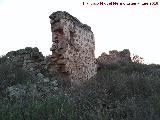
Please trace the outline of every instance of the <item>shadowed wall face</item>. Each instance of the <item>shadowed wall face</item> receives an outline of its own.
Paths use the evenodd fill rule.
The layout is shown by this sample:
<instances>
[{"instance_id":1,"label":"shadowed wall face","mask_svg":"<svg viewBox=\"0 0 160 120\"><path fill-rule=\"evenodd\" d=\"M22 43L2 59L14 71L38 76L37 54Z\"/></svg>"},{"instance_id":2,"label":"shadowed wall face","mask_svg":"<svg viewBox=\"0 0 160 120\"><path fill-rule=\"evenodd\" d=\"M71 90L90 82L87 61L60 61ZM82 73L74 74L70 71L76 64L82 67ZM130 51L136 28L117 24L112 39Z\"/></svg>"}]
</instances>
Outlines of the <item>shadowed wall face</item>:
<instances>
[{"instance_id":1,"label":"shadowed wall face","mask_svg":"<svg viewBox=\"0 0 160 120\"><path fill-rule=\"evenodd\" d=\"M71 84L78 84L78 85L84 82L89 79L96 74L96 70L97 70L95 62L95 53L94 55L95 48L95 44L93 32L92 32L90 27L86 25L81 23L79 20L65 12L54 12L50 17L51 21L52 41L53 43L51 48L52 54L51 59L52 57L51 68L51 72L54 74L61 74L62 78L58 78L61 79L68 79L68 82L71 82Z\"/></svg>"}]
</instances>

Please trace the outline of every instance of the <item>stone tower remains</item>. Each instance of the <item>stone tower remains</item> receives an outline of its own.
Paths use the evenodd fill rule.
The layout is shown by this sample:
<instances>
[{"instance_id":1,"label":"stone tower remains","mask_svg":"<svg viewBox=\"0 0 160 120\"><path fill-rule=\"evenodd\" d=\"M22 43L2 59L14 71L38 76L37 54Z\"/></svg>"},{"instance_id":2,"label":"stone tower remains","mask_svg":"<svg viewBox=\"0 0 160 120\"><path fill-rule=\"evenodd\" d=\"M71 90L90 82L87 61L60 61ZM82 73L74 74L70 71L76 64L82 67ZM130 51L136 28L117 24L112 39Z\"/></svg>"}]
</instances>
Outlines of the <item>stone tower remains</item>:
<instances>
[{"instance_id":1,"label":"stone tower remains","mask_svg":"<svg viewBox=\"0 0 160 120\"><path fill-rule=\"evenodd\" d=\"M95 44L94 35L89 26L85 24L83 24L76 18L72 16L68 13L66 12L58 11L53 13L49 16L51 25L52 37L52 42L53 42L52 46L50 50L52 51L51 59L50 70L53 75L55 75L59 76L58 79L61 83L66 84L76 85L80 85L92 77L96 74L97 69L95 61L96 61L95 56Z\"/></svg>"}]
</instances>

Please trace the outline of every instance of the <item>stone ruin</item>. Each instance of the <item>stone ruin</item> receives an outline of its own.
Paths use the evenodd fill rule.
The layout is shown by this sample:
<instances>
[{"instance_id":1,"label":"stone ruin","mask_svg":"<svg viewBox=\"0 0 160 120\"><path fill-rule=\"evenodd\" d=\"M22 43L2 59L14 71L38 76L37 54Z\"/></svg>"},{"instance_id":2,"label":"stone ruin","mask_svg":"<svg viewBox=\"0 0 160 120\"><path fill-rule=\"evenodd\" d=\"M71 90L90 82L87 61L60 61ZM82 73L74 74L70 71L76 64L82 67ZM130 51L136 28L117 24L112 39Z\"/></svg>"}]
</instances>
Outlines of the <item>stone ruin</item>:
<instances>
[{"instance_id":1,"label":"stone ruin","mask_svg":"<svg viewBox=\"0 0 160 120\"><path fill-rule=\"evenodd\" d=\"M55 12L49 16L51 25L52 36L52 40L53 44L50 50L52 51L52 55L44 57L37 47L33 48L29 47L15 51L8 52L4 57L4 65L9 66L7 78L6 82L1 82L0 86L0 90L11 97L15 97L18 98L24 96L40 97L44 95L51 95L55 93L58 89L59 85L66 86L72 86L81 85L91 78L95 76L97 72L97 68L105 66L119 63L123 62L128 63L126 62L131 62L130 52L127 48L122 51L116 51L118 50L109 51L109 54L103 53L96 59L94 54L95 50L95 44L93 32L92 32L90 27L85 24L83 24L76 18L65 12L57 11L59 12ZM18 81L17 76L19 71L17 70L22 70L21 73L24 79ZM22 81L24 81L30 84L29 86L25 85ZM1 78L0 81L4 81ZM23 72L24 69L25 75Z\"/></svg>"},{"instance_id":2,"label":"stone ruin","mask_svg":"<svg viewBox=\"0 0 160 120\"><path fill-rule=\"evenodd\" d=\"M36 64L38 64L45 59L44 58L44 57L42 53L38 51L40 50L36 47L34 48L28 47L24 48L26 49L21 49L16 51L12 51L7 53L6 56L8 58L19 65L19 67L21 67L25 68L25 69L30 71L31 70L35 67L32 67Z\"/></svg>"},{"instance_id":3,"label":"stone ruin","mask_svg":"<svg viewBox=\"0 0 160 120\"><path fill-rule=\"evenodd\" d=\"M127 48L122 51L115 50L109 51L109 54L103 53L96 59L94 54L95 50L95 44L94 35L89 26L81 23L78 19L72 16L66 12L58 11L53 13L49 16L51 25L52 37L52 46L50 50L52 51L52 55L45 57L42 54L36 47L34 48L26 47L25 49L21 49L17 51L11 51L5 55L9 58L8 60L13 62L17 64L21 68L25 70L30 71L35 77L35 79L39 78L48 79L53 79L58 81L59 85L69 86L80 85L91 78L96 75L98 66L108 65L121 62L131 62L130 52Z\"/></svg>"},{"instance_id":4,"label":"stone ruin","mask_svg":"<svg viewBox=\"0 0 160 120\"><path fill-rule=\"evenodd\" d=\"M52 35L52 42L53 42L52 46L50 50L52 51L51 60L51 64L50 62L49 69L50 71L53 76L56 75L58 80L63 84L74 85L79 85L83 83L95 75L97 70L96 64L95 53L94 55L95 49L95 44L94 35L89 26L85 24L83 24L76 18L72 16L68 13L66 12L58 11L53 13L49 16L50 20Z\"/></svg>"},{"instance_id":5,"label":"stone ruin","mask_svg":"<svg viewBox=\"0 0 160 120\"><path fill-rule=\"evenodd\" d=\"M109 51L109 54L105 53L105 52L101 54L102 55L97 58L97 63L99 67L102 66L104 66L112 64L116 64L127 63L132 61L130 56L130 52L129 49L124 49L123 51L119 51L115 50Z\"/></svg>"},{"instance_id":6,"label":"stone ruin","mask_svg":"<svg viewBox=\"0 0 160 120\"><path fill-rule=\"evenodd\" d=\"M22 49L15 51L8 52L6 55L9 64L10 62L15 63L18 68L21 68L27 71L33 72L35 76L36 75L39 73L40 73L40 69L44 68L45 66L47 71L47 64L45 60L45 58L41 52L38 51L40 50L36 47L33 48L29 47L24 48L26 49Z\"/></svg>"},{"instance_id":7,"label":"stone ruin","mask_svg":"<svg viewBox=\"0 0 160 120\"><path fill-rule=\"evenodd\" d=\"M11 98L20 98L25 96L25 98L28 97L32 97L34 98L43 96L47 95L51 95L55 93L58 89L58 84L56 80L50 76L48 69L48 66L50 59L47 55L46 58L39 50L37 47L31 48L33 47L27 47L24 49L22 49L15 51L8 52L4 57L3 63L0 63L1 66L2 64L1 69L6 69L3 71L5 72L0 74L0 94L1 92L5 95L6 95ZM2 76L6 74L6 77ZM7 73L6 71L7 68Z\"/></svg>"}]
</instances>

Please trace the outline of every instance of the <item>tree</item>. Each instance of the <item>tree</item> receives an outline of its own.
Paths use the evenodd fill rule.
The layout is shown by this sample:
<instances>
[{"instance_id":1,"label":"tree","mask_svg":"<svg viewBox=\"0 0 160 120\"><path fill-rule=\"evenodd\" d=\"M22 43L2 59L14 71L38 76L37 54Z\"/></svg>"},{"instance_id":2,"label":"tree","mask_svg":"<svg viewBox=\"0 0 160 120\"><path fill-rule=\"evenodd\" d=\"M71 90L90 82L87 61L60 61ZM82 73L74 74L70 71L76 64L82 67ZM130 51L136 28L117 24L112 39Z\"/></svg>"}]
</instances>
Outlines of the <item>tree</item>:
<instances>
[{"instance_id":1,"label":"tree","mask_svg":"<svg viewBox=\"0 0 160 120\"><path fill-rule=\"evenodd\" d=\"M133 53L132 62L139 63L143 64L144 62L144 61L143 57L141 57L137 55L134 55Z\"/></svg>"}]
</instances>

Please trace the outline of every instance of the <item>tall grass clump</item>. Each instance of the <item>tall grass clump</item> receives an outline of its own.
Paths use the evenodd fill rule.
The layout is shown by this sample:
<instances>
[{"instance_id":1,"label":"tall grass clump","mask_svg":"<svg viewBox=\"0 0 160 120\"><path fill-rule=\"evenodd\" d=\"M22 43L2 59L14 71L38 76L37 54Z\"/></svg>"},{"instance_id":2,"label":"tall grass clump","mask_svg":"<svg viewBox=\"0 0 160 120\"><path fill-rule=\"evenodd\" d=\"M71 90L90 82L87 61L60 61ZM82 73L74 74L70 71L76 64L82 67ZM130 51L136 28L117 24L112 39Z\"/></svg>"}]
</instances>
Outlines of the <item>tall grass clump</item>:
<instances>
[{"instance_id":1,"label":"tall grass clump","mask_svg":"<svg viewBox=\"0 0 160 120\"><path fill-rule=\"evenodd\" d=\"M85 85L73 91L72 96L74 100L76 111L79 115L79 119L107 120L156 120L160 119L160 65L148 65L136 63L129 63L128 65L117 67L117 69L103 68L99 70L96 77L91 80Z\"/></svg>"},{"instance_id":2,"label":"tall grass clump","mask_svg":"<svg viewBox=\"0 0 160 120\"><path fill-rule=\"evenodd\" d=\"M6 101L2 101L1 99L0 106L1 104L0 111L0 116L1 120L75 120L75 115L73 107L69 99L64 95L60 95L58 96L54 96L46 98L48 99L42 100L32 100L24 103L23 101L16 101L16 102L11 104L10 101L4 100Z\"/></svg>"}]
</instances>

